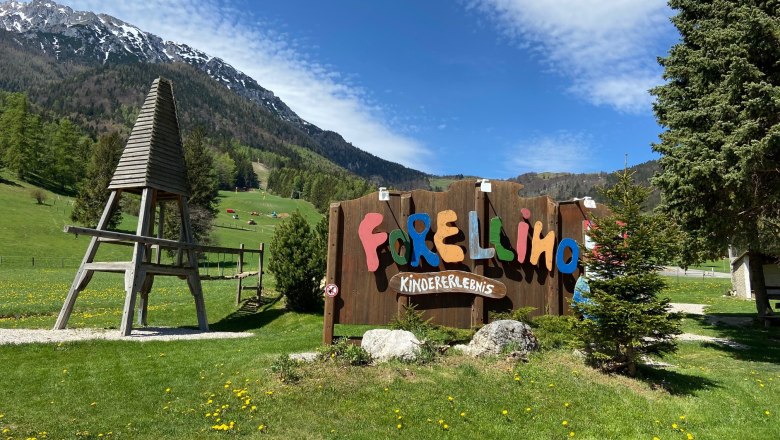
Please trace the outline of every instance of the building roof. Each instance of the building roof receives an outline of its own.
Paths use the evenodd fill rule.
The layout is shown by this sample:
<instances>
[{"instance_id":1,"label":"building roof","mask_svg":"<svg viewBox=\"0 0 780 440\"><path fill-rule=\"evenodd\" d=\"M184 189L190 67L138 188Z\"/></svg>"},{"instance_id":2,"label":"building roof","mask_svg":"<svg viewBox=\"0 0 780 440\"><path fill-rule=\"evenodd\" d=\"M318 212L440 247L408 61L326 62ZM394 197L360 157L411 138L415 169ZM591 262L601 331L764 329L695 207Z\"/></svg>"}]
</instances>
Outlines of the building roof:
<instances>
[{"instance_id":1,"label":"building roof","mask_svg":"<svg viewBox=\"0 0 780 440\"><path fill-rule=\"evenodd\" d=\"M132 192L139 192L144 188L151 187L166 193L189 196L186 165L184 158L181 138L171 82L163 78L156 78L153 83L140 112L108 188L128 190Z\"/></svg>"}]
</instances>

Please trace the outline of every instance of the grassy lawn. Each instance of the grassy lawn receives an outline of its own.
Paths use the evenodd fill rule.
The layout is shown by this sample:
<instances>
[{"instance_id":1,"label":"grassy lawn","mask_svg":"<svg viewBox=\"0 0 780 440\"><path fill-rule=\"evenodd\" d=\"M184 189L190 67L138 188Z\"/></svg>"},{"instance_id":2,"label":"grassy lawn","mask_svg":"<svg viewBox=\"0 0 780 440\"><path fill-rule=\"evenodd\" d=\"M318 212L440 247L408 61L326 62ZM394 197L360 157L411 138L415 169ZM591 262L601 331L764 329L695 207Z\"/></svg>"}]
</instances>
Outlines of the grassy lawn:
<instances>
[{"instance_id":1,"label":"grassy lawn","mask_svg":"<svg viewBox=\"0 0 780 440\"><path fill-rule=\"evenodd\" d=\"M0 211L2 215L0 225L0 268L25 268L34 266L45 268L73 268L78 267L90 238L62 233L63 226L74 223L70 218L73 199L45 191L47 200L44 205L38 205L30 195L31 185L13 180L9 172L3 171L0 177L0 195ZM270 243L275 226L287 215L298 209L311 224L316 223L322 217L307 201L286 199L268 193L263 190L244 192L220 191L219 211L215 219L214 236L217 246L237 247L243 242L246 248L256 249L261 242ZM95 261L119 261L129 259L130 249L122 246L101 245ZM137 216L125 214L118 229L125 231L136 231ZM226 258L228 263L232 261L229 256L209 254L208 259L213 264ZM229 208L236 210L240 220L235 220L225 211ZM257 225L247 225L250 218L256 221ZM274 210L278 215L277 219L270 216ZM249 214L255 210L261 215L255 216Z\"/></svg>"},{"instance_id":2,"label":"grassy lawn","mask_svg":"<svg viewBox=\"0 0 780 440\"><path fill-rule=\"evenodd\" d=\"M708 261L704 262L698 265L691 266L690 268L693 269L708 271L712 271L726 273L730 273L730 266L728 258L721 258L723 259Z\"/></svg>"},{"instance_id":3,"label":"grassy lawn","mask_svg":"<svg viewBox=\"0 0 780 440\"><path fill-rule=\"evenodd\" d=\"M316 349L321 337L322 316L284 312L278 302L251 314L237 313L233 305L235 282L221 281L204 283L210 326L215 330L250 331L257 336L245 339L138 343L111 341L0 346L0 374L6 385L0 389L0 432L8 438L68 438L220 438L225 436L287 438L560 438L614 439L635 438L723 438L777 438L780 433L780 351L777 347L778 331L759 328L737 329L713 327L709 330L750 345L750 350L736 350L709 343L682 342L678 353L663 359L676 367L665 369L642 368L639 379L605 376L590 369L568 349L546 351L532 356L529 363L519 364L500 359L476 360L452 354L430 365L389 364L371 367L349 367L323 362L303 367L303 378L297 385L280 382L270 369L279 354ZM72 274L72 270L0 269L0 327L51 327ZM108 277L94 281L76 304L72 327L117 327L122 303L121 280ZM161 279L151 295L150 325L195 326L195 313L183 282L175 278ZM752 303L721 297L723 285L711 284L712 280L687 280L667 290L676 302L710 302L715 310L737 311ZM233 421L233 428L226 433L212 428ZM707 325L691 319L691 328L705 330Z\"/></svg>"}]
</instances>

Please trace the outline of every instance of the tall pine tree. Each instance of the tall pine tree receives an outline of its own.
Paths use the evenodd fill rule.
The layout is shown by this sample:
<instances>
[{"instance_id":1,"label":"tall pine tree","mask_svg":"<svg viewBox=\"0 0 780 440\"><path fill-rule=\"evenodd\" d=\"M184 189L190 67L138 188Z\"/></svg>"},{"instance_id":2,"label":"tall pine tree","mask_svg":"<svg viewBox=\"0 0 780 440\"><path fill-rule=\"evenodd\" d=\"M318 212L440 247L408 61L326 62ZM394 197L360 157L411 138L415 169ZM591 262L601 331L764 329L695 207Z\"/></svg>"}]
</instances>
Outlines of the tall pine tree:
<instances>
[{"instance_id":1,"label":"tall pine tree","mask_svg":"<svg viewBox=\"0 0 780 440\"><path fill-rule=\"evenodd\" d=\"M657 271L677 254L678 234L669 221L661 214L643 214L643 206L652 190L634 184L631 171L616 172L617 182L613 187L600 191L612 213L608 216L593 219L593 226L589 233L597 247L584 257L590 285L589 301L575 305L585 318L576 327L590 361L607 371L615 371L635 375L639 359L646 354L659 354L675 350L674 335L679 333L679 317L669 313L669 300L658 297L665 285Z\"/></svg>"},{"instance_id":2,"label":"tall pine tree","mask_svg":"<svg viewBox=\"0 0 780 440\"><path fill-rule=\"evenodd\" d=\"M217 209L218 183L214 166L212 154L209 150L204 132L197 127L184 141L183 146L184 157L187 170L187 177L190 194L188 201L190 213L190 222L195 240L200 243L205 244L211 242L210 235ZM168 204L165 219L165 236L171 239L178 240L180 236L180 217L177 209L172 204Z\"/></svg>"},{"instance_id":3,"label":"tall pine tree","mask_svg":"<svg viewBox=\"0 0 780 440\"><path fill-rule=\"evenodd\" d=\"M776 1L750 0L672 0L668 3L678 14L671 19L681 34L681 41L672 48L667 57L660 60L667 82L651 91L658 97L654 110L659 123L666 128L654 149L662 154L660 161L662 170L654 182L663 192L663 208L688 234L685 257L688 262L723 256L728 245L751 252L750 264L759 315L772 313L767 299L760 253L780 254L780 98L780 7Z\"/></svg>"},{"instance_id":4,"label":"tall pine tree","mask_svg":"<svg viewBox=\"0 0 780 440\"><path fill-rule=\"evenodd\" d=\"M117 132L112 132L101 137L93 148L93 152L88 165L85 178L77 185L78 191L71 217L73 221L92 227L96 226L101 216L111 191L107 189L122 153L123 147L121 139ZM118 208L109 220L108 228L115 228L121 220L121 212Z\"/></svg>"}]
</instances>

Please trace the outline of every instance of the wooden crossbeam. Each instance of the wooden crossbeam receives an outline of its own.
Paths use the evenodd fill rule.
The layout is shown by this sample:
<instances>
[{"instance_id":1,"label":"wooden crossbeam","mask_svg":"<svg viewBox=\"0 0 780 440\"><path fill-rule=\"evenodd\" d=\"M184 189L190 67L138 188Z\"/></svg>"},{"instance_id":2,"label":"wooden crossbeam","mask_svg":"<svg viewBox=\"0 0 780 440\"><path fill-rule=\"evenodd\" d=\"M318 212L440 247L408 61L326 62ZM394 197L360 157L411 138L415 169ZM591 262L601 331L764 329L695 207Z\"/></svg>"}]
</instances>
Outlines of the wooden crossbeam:
<instances>
[{"instance_id":1,"label":"wooden crossbeam","mask_svg":"<svg viewBox=\"0 0 780 440\"><path fill-rule=\"evenodd\" d=\"M152 245L157 245L164 248L169 248L187 250L193 250L200 253L220 253L231 254L248 253L259 254L263 252L262 250L245 249L211 246L207 246L154 237L142 236L114 231L100 230L69 225L63 227L63 232L79 235L85 235L99 238L101 242L112 244L131 244L138 243Z\"/></svg>"}]
</instances>

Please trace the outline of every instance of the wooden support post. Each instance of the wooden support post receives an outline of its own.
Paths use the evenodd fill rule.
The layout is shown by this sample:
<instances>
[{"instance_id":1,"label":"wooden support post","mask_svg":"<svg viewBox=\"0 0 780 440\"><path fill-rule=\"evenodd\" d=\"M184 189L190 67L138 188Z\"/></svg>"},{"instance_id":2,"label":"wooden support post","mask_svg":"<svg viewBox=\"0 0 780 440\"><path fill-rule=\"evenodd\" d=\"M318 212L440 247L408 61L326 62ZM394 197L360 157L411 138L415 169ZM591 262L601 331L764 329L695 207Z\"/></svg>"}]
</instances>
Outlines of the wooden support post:
<instances>
[{"instance_id":1,"label":"wooden support post","mask_svg":"<svg viewBox=\"0 0 780 440\"><path fill-rule=\"evenodd\" d=\"M146 277L146 275L142 269L146 248L145 244L136 242L134 246L133 256L131 262L131 266L125 273L125 290L126 294L120 330L121 335L125 336L129 336L132 331L133 317L136 299L136 295L141 289ZM137 235L144 236L148 230L150 219L152 214L151 210L153 194L153 188L144 188L142 193L139 214L137 230Z\"/></svg>"},{"instance_id":2,"label":"wooden support post","mask_svg":"<svg viewBox=\"0 0 780 440\"><path fill-rule=\"evenodd\" d=\"M330 204L329 223L328 250L327 257L326 283L338 285L340 289L339 282L341 250L340 248L341 240L340 236L342 217L342 210L339 203ZM335 304L336 298L325 295L325 304L323 330L323 344L332 344L334 335L335 317Z\"/></svg>"},{"instance_id":3,"label":"wooden support post","mask_svg":"<svg viewBox=\"0 0 780 440\"><path fill-rule=\"evenodd\" d=\"M157 226L157 238L163 239L164 225L164 206L162 201L158 202L159 210ZM160 265L161 257L161 248L158 244L156 247L156 254L155 263Z\"/></svg>"},{"instance_id":4,"label":"wooden support post","mask_svg":"<svg viewBox=\"0 0 780 440\"><path fill-rule=\"evenodd\" d=\"M76 300L80 291L84 289L91 279L93 272L85 269L85 266L93 261L98 249L99 243L98 237L92 237L70 289L67 295L54 327L54 329L65 329ZM121 194L121 190L115 190L110 193L108 200L97 226L98 231L106 229L109 221L118 203L119 198Z\"/></svg>"},{"instance_id":5,"label":"wooden support post","mask_svg":"<svg viewBox=\"0 0 780 440\"><path fill-rule=\"evenodd\" d=\"M194 268L187 277L187 281L191 292L194 298L199 327L203 331L208 331L208 323L202 289L200 278L197 269L197 252L192 249L187 250L190 268ZM181 227L186 243L193 244L194 240L189 218L189 214L187 198L183 196L178 196L178 203L182 220Z\"/></svg>"},{"instance_id":6,"label":"wooden support post","mask_svg":"<svg viewBox=\"0 0 780 440\"><path fill-rule=\"evenodd\" d=\"M264 252L264 243L260 243L259 249L258 272L258 280L256 296L259 301L261 297L263 285L262 286L263 278L263 274Z\"/></svg>"},{"instance_id":7,"label":"wooden support post","mask_svg":"<svg viewBox=\"0 0 780 440\"><path fill-rule=\"evenodd\" d=\"M242 279L241 275L243 271L244 244L242 242L239 247L238 260L238 264L237 268L239 276L238 279L238 284L236 298L236 305L239 305L241 300L242 284Z\"/></svg>"},{"instance_id":8,"label":"wooden support post","mask_svg":"<svg viewBox=\"0 0 780 440\"><path fill-rule=\"evenodd\" d=\"M487 226L487 212L488 204L486 193L481 191L479 183L475 186L475 209L478 215L480 231L480 245L489 243L489 229ZM474 295L472 304L471 325L473 327L479 326L484 324L484 297L478 295ZM474 262L474 274L485 276L485 268L489 260L479 260Z\"/></svg>"},{"instance_id":9,"label":"wooden support post","mask_svg":"<svg viewBox=\"0 0 780 440\"><path fill-rule=\"evenodd\" d=\"M147 274L141 288L139 298L138 312L138 316L137 320L138 324L145 327L148 326L148 312L149 294L152 288L153 283L154 279L154 275L150 274Z\"/></svg>"},{"instance_id":10,"label":"wooden support post","mask_svg":"<svg viewBox=\"0 0 780 440\"><path fill-rule=\"evenodd\" d=\"M149 296L154 280L154 274L146 273L139 293L139 297L137 322L141 326L148 326L148 314ZM152 188L152 200L147 229L142 236L153 236L155 223L154 214L158 204L157 198L158 191ZM159 265L160 255L160 245L147 244L143 260L146 263L151 262L152 252L156 248L155 262ZM158 215L157 238L162 238L162 223Z\"/></svg>"}]
</instances>

